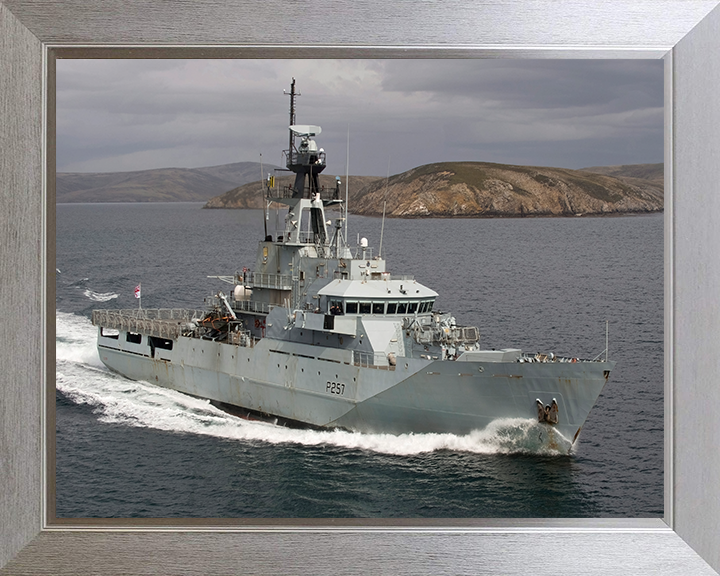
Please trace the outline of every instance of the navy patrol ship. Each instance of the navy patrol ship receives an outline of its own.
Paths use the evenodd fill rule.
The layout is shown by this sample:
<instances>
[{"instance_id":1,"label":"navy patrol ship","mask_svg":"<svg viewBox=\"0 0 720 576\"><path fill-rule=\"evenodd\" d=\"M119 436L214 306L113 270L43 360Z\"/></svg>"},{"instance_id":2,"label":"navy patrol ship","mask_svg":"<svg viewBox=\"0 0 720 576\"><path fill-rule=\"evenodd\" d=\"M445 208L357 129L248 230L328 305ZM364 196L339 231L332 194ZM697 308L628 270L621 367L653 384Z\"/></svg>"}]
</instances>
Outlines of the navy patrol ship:
<instances>
[{"instance_id":1,"label":"navy patrol ship","mask_svg":"<svg viewBox=\"0 0 720 576\"><path fill-rule=\"evenodd\" d=\"M259 243L254 267L220 279L233 283L233 290L205 299L205 310L166 309L94 310L91 321L98 327L98 354L107 367L131 379L145 381L205 399L234 414L290 425L379 433L450 433L462 435L487 427L493 420L509 418L535 419L573 444L616 363L607 359L607 349L593 360L524 353L519 349L482 349L478 327L460 325L452 314L435 309L437 293L411 277L391 273L385 260L362 239L353 250L347 243L344 227L347 205L340 197L340 180L332 191L320 188L318 176L326 167L326 154L313 139L321 133L321 127L295 124L295 79L291 80L289 146L283 152L288 170L295 174L294 183L281 189L272 176L263 185L266 212L272 202L287 206L283 230L268 235ZM325 209L335 204L340 216L328 221Z\"/></svg>"}]
</instances>

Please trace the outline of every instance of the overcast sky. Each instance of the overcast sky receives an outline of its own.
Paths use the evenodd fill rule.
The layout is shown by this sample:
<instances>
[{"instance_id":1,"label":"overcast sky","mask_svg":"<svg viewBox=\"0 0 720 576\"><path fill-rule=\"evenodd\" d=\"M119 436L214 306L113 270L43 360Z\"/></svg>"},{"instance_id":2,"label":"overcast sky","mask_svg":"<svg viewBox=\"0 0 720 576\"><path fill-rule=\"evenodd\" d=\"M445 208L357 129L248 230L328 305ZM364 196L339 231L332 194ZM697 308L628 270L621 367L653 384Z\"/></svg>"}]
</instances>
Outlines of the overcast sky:
<instances>
[{"instance_id":1,"label":"overcast sky","mask_svg":"<svg viewBox=\"0 0 720 576\"><path fill-rule=\"evenodd\" d=\"M345 174L347 135L350 131L350 174L384 176L436 161L483 161L513 164L575 168L603 165L663 162L663 61L654 60L145 60L57 60L57 170L61 172L108 172L170 167L202 167L242 161L260 161L282 166L281 150L287 146L289 97L283 94L294 76L300 96L296 103L297 123L321 125L323 133L315 139L327 154L327 175Z\"/></svg>"}]
</instances>

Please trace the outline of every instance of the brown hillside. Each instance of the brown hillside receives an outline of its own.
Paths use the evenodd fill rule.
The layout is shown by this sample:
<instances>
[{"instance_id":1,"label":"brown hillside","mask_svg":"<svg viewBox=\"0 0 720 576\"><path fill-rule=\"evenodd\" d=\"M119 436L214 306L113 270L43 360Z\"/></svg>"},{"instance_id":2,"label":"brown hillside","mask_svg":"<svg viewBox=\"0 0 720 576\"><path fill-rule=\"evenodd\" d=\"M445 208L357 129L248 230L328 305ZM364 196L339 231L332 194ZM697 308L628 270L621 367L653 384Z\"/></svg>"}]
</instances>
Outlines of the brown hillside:
<instances>
[{"instance_id":1,"label":"brown hillside","mask_svg":"<svg viewBox=\"0 0 720 576\"><path fill-rule=\"evenodd\" d=\"M660 182L664 181L664 163L658 163L656 164L640 164L590 167L582 168L580 171L597 173L622 178L636 178Z\"/></svg>"},{"instance_id":2,"label":"brown hillside","mask_svg":"<svg viewBox=\"0 0 720 576\"><path fill-rule=\"evenodd\" d=\"M655 212L663 209L663 193L655 183L640 181L630 183L610 176L568 169L506 165L477 162L448 162L421 166L386 179L382 178L351 196L350 203L351 212L368 215L382 215L383 201L387 199L387 215L393 217L440 217L455 216L476 217L499 216L559 216Z\"/></svg>"},{"instance_id":3,"label":"brown hillside","mask_svg":"<svg viewBox=\"0 0 720 576\"><path fill-rule=\"evenodd\" d=\"M263 207L261 187L260 180L233 189L208 201L204 208L254 208L259 209ZM348 182L348 192L351 197L367 186L380 179L380 177L364 176L350 176ZM335 190L335 176L320 174L318 183L328 191ZM294 175L289 175L276 178L277 185L281 188L291 185L294 181ZM345 177L341 177L341 198L345 198ZM322 195L326 196L327 192Z\"/></svg>"}]
</instances>

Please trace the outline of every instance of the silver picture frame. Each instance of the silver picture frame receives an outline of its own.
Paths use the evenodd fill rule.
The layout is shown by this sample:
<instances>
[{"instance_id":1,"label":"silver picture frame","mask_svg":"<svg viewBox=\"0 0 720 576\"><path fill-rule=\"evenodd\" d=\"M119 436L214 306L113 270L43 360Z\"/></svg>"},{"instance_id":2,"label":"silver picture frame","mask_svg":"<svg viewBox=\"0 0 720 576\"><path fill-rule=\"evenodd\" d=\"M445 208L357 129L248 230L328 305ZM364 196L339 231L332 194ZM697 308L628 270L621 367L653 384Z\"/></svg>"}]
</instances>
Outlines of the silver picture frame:
<instances>
[{"instance_id":1,"label":"silver picture frame","mask_svg":"<svg viewBox=\"0 0 720 576\"><path fill-rule=\"evenodd\" d=\"M277 0L206 0L194 3L133 0L68 0L50 3L28 0L0 0L0 287L0 551L0 574L312 574L341 573L416 574L420 573L527 574L716 574L720 567L720 384L716 347L720 325L720 260L714 250L720 243L720 228L712 219L719 211L720 137L720 11L717 0L604 1L490 0L294 3ZM233 521L106 520L61 522L54 517L54 239L54 62L58 57L429 58L665 58L665 517L661 519L507 520L502 519Z\"/></svg>"}]
</instances>

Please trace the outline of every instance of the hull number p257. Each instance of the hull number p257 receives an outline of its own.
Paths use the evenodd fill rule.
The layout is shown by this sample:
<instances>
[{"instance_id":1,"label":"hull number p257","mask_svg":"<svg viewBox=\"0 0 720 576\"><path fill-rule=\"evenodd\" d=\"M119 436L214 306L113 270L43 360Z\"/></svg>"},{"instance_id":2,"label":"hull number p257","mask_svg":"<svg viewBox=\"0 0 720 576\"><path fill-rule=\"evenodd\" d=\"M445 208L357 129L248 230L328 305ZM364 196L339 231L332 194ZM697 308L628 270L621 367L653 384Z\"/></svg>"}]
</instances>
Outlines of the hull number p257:
<instances>
[{"instance_id":1,"label":"hull number p257","mask_svg":"<svg viewBox=\"0 0 720 576\"><path fill-rule=\"evenodd\" d=\"M339 395L344 395L345 387L345 383L327 381L326 392Z\"/></svg>"}]
</instances>

